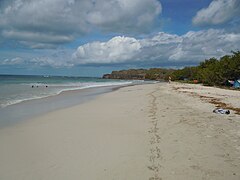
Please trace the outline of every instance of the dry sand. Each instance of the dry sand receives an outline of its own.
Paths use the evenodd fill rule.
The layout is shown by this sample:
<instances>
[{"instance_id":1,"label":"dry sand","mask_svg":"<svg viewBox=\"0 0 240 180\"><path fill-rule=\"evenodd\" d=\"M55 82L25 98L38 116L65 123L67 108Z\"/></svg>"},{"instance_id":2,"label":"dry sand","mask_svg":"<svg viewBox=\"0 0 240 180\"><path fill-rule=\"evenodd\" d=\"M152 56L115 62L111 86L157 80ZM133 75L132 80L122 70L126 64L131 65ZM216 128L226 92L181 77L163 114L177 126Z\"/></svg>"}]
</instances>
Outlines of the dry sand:
<instances>
[{"instance_id":1,"label":"dry sand","mask_svg":"<svg viewBox=\"0 0 240 180\"><path fill-rule=\"evenodd\" d=\"M240 106L240 92L206 87L198 85L170 84L160 84L141 85L122 88L116 91L102 95L86 103L66 109L55 111L34 119L13 126L0 129L0 180L96 180L136 180L171 179L194 180L206 179L213 180L240 179L240 115L235 114L232 109L230 115L213 114L212 110L221 102L237 111Z\"/></svg>"}]
</instances>

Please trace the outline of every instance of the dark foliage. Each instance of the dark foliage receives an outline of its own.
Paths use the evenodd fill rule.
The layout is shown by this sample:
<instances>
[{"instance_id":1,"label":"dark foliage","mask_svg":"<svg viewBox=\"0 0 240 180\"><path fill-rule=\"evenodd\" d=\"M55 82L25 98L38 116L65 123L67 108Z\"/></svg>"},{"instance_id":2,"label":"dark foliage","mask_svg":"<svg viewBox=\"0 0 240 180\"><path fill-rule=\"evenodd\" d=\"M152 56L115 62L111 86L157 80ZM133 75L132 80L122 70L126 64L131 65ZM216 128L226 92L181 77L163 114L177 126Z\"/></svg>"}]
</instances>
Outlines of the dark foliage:
<instances>
[{"instance_id":1,"label":"dark foliage","mask_svg":"<svg viewBox=\"0 0 240 180\"><path fill-rule=\"evenodd\" d=\"M215 58L211 58L206 60L205 61L200 63L199 66L195 67L186 67L180 70L178 70L174 71L171 75L173 80L188 80L190 81L197 80L205 85L209 85L211 86L215 85L222 86L220 85L225 85L227 80L236 80L240 78L240 51L236 51L238 52L232 52L232 55L222 56L219 60Z\"/></svg>"}]
</instances>

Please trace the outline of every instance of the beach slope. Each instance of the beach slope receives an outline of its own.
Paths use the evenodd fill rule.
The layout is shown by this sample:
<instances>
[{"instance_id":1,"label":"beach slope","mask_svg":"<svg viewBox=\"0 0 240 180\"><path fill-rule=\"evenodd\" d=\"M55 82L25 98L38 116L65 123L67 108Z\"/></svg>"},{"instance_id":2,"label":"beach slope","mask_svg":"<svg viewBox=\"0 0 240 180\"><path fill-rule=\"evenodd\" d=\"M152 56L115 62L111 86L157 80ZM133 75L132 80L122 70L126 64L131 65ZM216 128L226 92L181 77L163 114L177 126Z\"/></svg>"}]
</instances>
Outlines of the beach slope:
<instances>
[{"instance_id":1,"label":"beach slope","mask_svg":"<svg viewBox=\"0 0 240 180\"><path fill-rule=\"evenodd\" d=\"M83 104L49 113L21 123L0 129L0 180L7 180L23 179L28 180L63 180L67 179L72 180L76 179L101 180L114 179L125 180L194 179L240 179L240 116L231 111L231 115L220 115L212 112L216 105L209 102L205 96L214 97L218 100L237 108L239 105L235 99L239 97L239 91L219 90L215 88L208 88L197 85L193 85L157 83L153 84L124 87L110 93L104 94ZM201 99L201 93L205 95Z\"/></svg>"}]
</instances>

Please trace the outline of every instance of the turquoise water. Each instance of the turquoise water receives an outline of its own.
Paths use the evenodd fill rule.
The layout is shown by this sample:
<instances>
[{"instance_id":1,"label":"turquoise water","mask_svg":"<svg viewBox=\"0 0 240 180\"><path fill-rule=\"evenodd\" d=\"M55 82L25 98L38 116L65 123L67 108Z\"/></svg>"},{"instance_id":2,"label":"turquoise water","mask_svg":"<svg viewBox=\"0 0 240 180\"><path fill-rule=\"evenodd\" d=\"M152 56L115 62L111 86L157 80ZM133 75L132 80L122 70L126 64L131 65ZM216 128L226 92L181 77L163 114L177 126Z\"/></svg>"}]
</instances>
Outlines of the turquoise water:
<instances>
[{"instance_id":1,"label":"turquoise water","mask_svg":"<svg viewBox=\"0 0 240 180\"><path fill-rule=\"evenodd\" d=\"M39 99L46 97L57 95L64 91L66 91L82 89L98 87L116 86L132 84L137 82L130 81L116 80L111 80L98 78L80 77L76 77L54 76L33 76L11 75L0 75L0 108L2 108L28 100Z\"/></svg>"}]
</instances>

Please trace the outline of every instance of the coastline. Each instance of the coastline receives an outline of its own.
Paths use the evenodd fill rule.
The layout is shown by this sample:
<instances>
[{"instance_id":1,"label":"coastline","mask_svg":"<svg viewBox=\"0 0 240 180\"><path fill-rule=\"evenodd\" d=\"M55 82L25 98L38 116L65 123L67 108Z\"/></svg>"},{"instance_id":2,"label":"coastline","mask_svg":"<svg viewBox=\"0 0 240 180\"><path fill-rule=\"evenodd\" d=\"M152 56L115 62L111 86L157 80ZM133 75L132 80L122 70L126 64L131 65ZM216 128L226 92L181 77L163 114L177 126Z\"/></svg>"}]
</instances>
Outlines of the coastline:
<instances>
[{"instance_id":1,"label":"coastline","mask_svg":"<svg viewBox=\"0 0 240 180\"><path fill-rule=\"evenodd\" d=\"M87 88L79 89L63 91L58 94L45 97L38 98L26 100L15 104L10 105L6 107L0 108L1 119L0 120L0 128L4 128L6 126L12 125L15 123L20 123L23 121L27 121L50 112L78 105L93 99L99 95L117 90L119 88L131 85L116 85L114 86L91 87Z\"/></svg>"},{"instance_id":2,"label":"coastline","mask_svg":"<svg viewBox=\"0 0 240 180\"><path fill-rule=\"evenodd\" d=\"M214 105L198 97L203 94L210 97L223 98L219 100L239 108L236 100L240 95L230 93L226 90L218 90L214 88L207 88L197 85L157 83L158 84L150 84L124 87L112 92L100 95L84 103L70 107L50 112L28 121L0 129L0 141L1 145L0 154L0 179L4 180L15 179L47 179L52 180L69 179L174 179L240 179L240 116L231 111L230 115L213 114Z\"/></svg>"}]
</instances>

